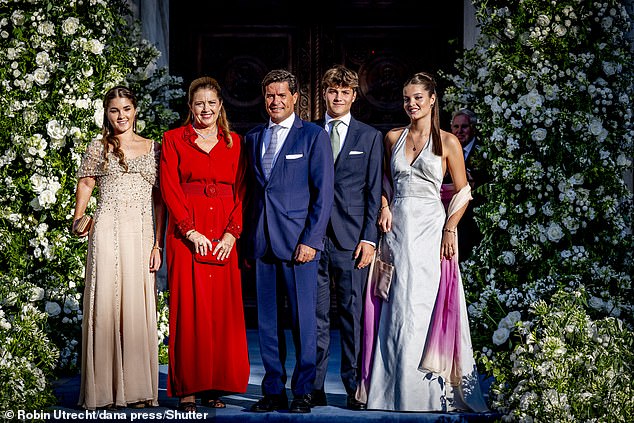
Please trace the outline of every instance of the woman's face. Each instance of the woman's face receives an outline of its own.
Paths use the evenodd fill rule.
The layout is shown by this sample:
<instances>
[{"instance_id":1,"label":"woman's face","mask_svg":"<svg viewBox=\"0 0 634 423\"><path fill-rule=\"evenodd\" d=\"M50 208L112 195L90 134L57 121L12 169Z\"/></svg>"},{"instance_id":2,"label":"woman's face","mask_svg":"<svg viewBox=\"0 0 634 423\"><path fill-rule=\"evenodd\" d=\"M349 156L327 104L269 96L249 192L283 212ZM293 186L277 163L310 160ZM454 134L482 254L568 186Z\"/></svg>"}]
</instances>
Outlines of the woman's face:
<instances>
[{"instance_id":1,"label":"woman's face","mask_svg":"<svg viewBox=\"0 0 634 423\"><path fill-rule=\"evenodd\" d=\"M121 134L133 130L135 118L136 118L136 109L130 99L122 97L116 97L109 102L106 112L108 121L113 129L114 135Z\"/></svg>"},{"instance_id":2,"label":"woman's face","mask_svg":"<svg viewBox=\"0 0 634 423\"><path fill-rule=\"evenodd\" d=\"M431 114L432 107L435 101L435 95L433 94L430 96L423 85L415 85L411 84L404 87L403 92L404 109L410 118L411 119L419 119L427 116Z\"/></svg>"},{"instance_id":3,"label":"woman's face","mask_svg":"<svg viewBox=\"0 0 634 423\"><path fill-rule=\"evenodd\" d=\"M220 110L222 103L215 91L211 89L198 89L193 95L190 106L190 109L192 113L194 125L199 128L206 128L215 125L220 112Z\"/></svg>"}]
</instances>

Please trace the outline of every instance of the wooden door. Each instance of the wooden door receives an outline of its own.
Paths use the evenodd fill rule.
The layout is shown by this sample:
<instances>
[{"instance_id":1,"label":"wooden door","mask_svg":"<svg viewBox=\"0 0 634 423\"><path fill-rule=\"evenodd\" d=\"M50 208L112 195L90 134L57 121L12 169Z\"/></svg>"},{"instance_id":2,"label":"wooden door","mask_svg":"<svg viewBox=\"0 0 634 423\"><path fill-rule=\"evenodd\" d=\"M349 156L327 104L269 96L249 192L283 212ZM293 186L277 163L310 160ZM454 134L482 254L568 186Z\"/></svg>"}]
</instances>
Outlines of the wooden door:
<instances>
[{"instance_id":1,"label":"wooden door","mask_svg":"<svg viewBox=\"0 0 634 423\"><path fill-rule=\"evenodd\" d=\"M334 64L343 64L359 73L360 81L359 96L351 111L356 118L384 132L408 121L402 107L402 85L407 78L417 71L451 71L458 47L462 45L463 0L428 2L417 0L346 0L334 3L324 2L302 3L302 7L312 8L314 15L293 17L292 12L299 6L293 1L264 1L230 0L232 4L219 9L215 2L170 2L170 74L184 77L185 87L196 77L206 75L216 78L222 86L226 110L233 129L241 135L268 119L261 92L261 81L268 71L278 68L288 69L297 76L300 84L300 99L296 112L307 121L323 117L324 110L320 80L324 71ZM255 285L249 272L244 272L243 290L247 323L251 328L255 325ZM448 116L441 115L443 127L449 128ZM181 107L184 117L187 109L184 103ZM440 96L444 86L439 78Z\"/></svg>"}]
</instances>

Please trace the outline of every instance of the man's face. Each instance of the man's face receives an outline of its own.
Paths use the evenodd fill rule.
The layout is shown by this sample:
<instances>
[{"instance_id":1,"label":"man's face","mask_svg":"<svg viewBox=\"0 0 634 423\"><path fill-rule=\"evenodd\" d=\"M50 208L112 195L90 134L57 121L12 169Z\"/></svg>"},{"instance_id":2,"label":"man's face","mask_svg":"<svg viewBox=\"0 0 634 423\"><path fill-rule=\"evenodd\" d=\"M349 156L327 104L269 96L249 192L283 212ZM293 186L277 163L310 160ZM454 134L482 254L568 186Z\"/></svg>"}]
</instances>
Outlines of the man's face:
<instances>
[{"instance_id":1,"label":"man's face","mask_svg":"<svg viewBox=\"0 0 634 423\"><path fill-rule=\"evenodd\" d=\"M473 138L474 134L473 126L470 124L468 116L464 115L457 115L453 120L451 126L451 132L459 139L460 143L464 146Z\"/></svg>"},{"instance_id":2,"label":"man's face","mask_svg":"<svg viewBox=\"0 0 634 423\"><path fill-rule=\"evenodd\" d=\"M352 105L356 98L356 92L353 88L347 87L332 86L326 88L324 91L324 97L326 104L328 115L335 119L343 116L349 113Z\"/></svg>"},{"instance_id":3,"label":"man's face","mask_svg":"<svg viewBox=\"0 0 634 423\"><path fill-rule=\"evenodd\" d=\"M288 83L286 82L275 82L266 86L265 91L265 104L267 112L274 123L278 124L287 118L293 113L295 104L298 98L298 93L291 94Z\"/></svg>"}]
</instances>

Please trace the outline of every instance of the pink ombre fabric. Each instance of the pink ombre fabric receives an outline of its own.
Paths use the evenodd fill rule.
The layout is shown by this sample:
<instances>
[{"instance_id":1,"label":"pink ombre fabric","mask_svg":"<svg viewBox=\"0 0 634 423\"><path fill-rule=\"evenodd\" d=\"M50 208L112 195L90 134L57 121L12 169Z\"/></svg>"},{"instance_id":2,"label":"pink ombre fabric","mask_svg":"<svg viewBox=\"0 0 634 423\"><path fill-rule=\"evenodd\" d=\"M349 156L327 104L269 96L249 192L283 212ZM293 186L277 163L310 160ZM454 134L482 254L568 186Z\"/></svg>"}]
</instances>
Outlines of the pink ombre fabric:
<instances>
[{"instance_id":1,"label":"pink ombre fabric","mask_svg":"<svg viewBox=\"0 0 634 423\"><path fill-rule=\"evenodd\" d=\"M460 339L461 332L460 323L460 279L458 263L458 254L456 253L451 259L441 258L441 278L433 314L419 370L432 372L440 375L451 385L455 386L460 384L462 376L460 353L461 348ZM470 186L467 185L453 195L448 206L448 218L461 208L472 199ZM457 241L458 235L456 231L454 251L458 252ZM445 190L452 193L453 190Z\"/></svg>"},{"instance_id":2,"label":"pink ombre fabric","mask_svg":"<svg viewBox=\"0 0 634 423\"><path fill-rule=\"evenodd\" d=\"M442 258L441 263L441 279L431 323L427 337L423 358L419 366L419 370L432 372L441 375L450 384L455 386L459 384L462 376L460 366L460 316L458 264L455 258L450 259Z\"/></svg>"},{"instance_id":3,"label":"pink ombre fabric","mask_svg":"<svg viewBox=\"0 0 634 423\"><path fill-rule=\"evenodd\" d=\"M369 272L368 281L365 292L363 316L362 353L361 374L361 380L356 392L356 399L363 403L367 403L367 397L375 342L381 311L382 300L374 295L374 286L369 286L372 280L371 276L374 269L374 260L373 258Z\"/></svg>"}]
</instances>

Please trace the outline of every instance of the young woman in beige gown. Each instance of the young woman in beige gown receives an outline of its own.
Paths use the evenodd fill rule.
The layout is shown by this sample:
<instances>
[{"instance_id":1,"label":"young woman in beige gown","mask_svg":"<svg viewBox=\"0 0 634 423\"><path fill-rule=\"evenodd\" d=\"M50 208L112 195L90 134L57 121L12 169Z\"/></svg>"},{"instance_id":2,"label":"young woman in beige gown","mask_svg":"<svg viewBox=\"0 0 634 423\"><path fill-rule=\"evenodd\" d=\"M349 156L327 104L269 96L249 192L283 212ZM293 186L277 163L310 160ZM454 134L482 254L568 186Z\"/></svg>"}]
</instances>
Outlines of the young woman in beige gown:
<instances>
[{"instance_id":1,"label":"young woman in beige gown","mask_svg":"<svg viewBox=\"0 0 634 423\"><path fill-rule=\"evenodd\" d=\"M83 158L78 174L73 230L78 236L89 236L83 309L80 406L90 410L105 407L141 407L158 405L158 343L156 317L156 293L155 272L161 267L165 212L158 187L158 165L160 158L160 145L136 134L135 128L137 105L135 95L126 87L114 87L105 94L104 105L103 137L92 141ZM95 185L99 191L99 199L92 224L82 231L78 230L78 225L85 212Z\"/></svg>"}]
</instances>

